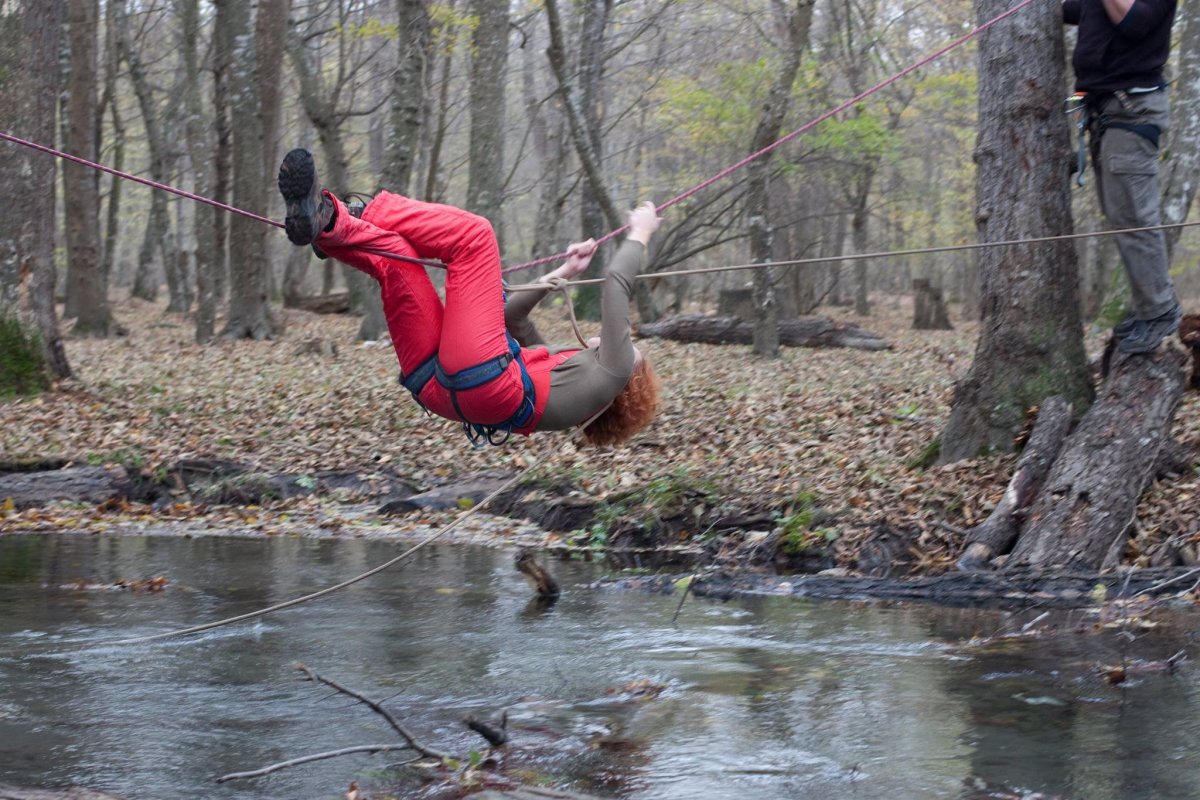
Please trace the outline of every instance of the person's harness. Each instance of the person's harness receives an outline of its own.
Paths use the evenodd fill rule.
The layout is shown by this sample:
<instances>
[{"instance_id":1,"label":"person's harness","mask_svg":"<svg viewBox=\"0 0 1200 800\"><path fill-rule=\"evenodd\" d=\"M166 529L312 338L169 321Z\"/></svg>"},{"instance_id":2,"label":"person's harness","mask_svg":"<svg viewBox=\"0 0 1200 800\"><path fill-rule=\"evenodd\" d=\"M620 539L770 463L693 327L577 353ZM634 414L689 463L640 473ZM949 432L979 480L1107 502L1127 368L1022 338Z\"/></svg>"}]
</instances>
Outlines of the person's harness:
<instances>
[{"instance_id":1,"label":"person's harness","mask_svg":"<svg viewBox=\"0 0 1200 800\"><path fill-rule=\"evenodd\" d=\"M1110 128L1127 130L1146 139L1158 149L1162 132L1158 125L1130 123L1112 120L1110 116L1101 112L1108 99L1115 98L1124 110L1129 108L1130 93L1122 90L1110 92L1076 92L1065 101L1064 106L1066 115L1076 114L1077 143L1076 184L1084 186L1088 154L1087 131L1091 130L1096 147L1104 133Z\"/></svg>"},{"instance_id":2,"label":"person's harness","mask_svg":"<svg viewBox=\"0 0 1200 800\"><path fill-rule=\"evenodd\" d=\"M454 373L446 373L438 361L436 351L408 375L401 375L400 382L413 396L421 406L420 394L432 378L448 391L455 411L462 423L465 434L472 445L482 446L483 441L496 446L506 442L512 431L527 426L535 413L535 392L533 382L520 355L521 346L506 330L509 351L486 361ZM522 401L512 416L500 423L485 424L470 422L458 404L457 393L480 387L502 376L514 361L519 365L523 388Z\"/></svg>"}]
</instances>

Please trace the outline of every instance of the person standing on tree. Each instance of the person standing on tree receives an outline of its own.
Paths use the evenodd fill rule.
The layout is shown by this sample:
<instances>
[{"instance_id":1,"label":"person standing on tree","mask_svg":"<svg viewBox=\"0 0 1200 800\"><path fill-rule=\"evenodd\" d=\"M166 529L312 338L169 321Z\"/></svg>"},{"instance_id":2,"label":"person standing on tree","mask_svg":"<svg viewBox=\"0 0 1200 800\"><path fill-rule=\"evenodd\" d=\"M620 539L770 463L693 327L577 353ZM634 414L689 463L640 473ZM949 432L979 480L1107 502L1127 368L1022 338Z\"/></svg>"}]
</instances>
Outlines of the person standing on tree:
<instances>
[{"instance_id":1,"label":"person standing on tree","mask_svg":"<svg viewBox=\"0 0 1200 800\"><path fill-rule=\"evenodd\" d=\"M1164 69L1170 50L1171 31L1176 11L1176 0L1063 0L1064 23L1079 27L1073 59L1077 90L1085 103L1091 154L1102 211L1109 225L1118 230L1160 226L1159 143L1169 128L1169 105ZM1112 330L1119 349L1127 353L1148 353L1156 350L1164 338L1178 331L1182 313L1170 276L1166 239L1161 229L1117 234L1117 244L1131 289L1132 311Z\"/></svg>"},{"instance_id":2,"label":"person standing on tree","mask_svg":"<svg viewBox=\"0 0 1200 800\"><path fill-rule=\"evenodd\" d=\"M646 203L629 213L629 232L606 271L601 310L601 334L586 346L547 347L526 315L546 293L515 292L506 302L498 246L491 224L482 217L452 206L418 201L383 190L356 214L321 186L311 152L296 148L283 157L277 181L286 205L285 231L293 244L313 247L322 258L331 256L373 277L379 284L387 322L401 369L401 382L427 411L463 423L470 440L500 443L496 437L583 426L583 438L590 444L616 444L626 441L655 418L660 388L650 364L631 341L630 306L634 276L643 268L648 242L661 221L653 204ZM571 245L565 262L546 277L570 279L585 271L597 245L591 240ZM440 259L446 267L445 303L440 298L419 259Z\"/></svg>"}]
</instances>

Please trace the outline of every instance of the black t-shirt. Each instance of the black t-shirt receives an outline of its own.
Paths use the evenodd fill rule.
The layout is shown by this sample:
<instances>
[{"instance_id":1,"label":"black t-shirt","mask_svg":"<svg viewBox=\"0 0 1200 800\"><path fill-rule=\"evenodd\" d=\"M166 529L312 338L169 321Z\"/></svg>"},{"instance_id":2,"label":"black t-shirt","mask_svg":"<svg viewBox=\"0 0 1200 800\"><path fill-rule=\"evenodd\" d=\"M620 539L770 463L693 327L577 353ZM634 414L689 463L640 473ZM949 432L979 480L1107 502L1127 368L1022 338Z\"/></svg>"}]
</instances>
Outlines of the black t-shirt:
<instances>
[{"instance_id":1,"label":"black t-shirt","mask_svg":"<svg viewBox=\"0 0 1200 800\"><path fill-rule=\"evenodd\" d=\"M1161 86L1165 82L1163 68L1169 56L1171 31L1177 4L1176 0L1136 0L1120 24L1112 23L1101 0L1063 0L1064 23L1078 25L1078 36L1073 58L1077 92L1104 92Z\"/></svg>"}]
</instances>

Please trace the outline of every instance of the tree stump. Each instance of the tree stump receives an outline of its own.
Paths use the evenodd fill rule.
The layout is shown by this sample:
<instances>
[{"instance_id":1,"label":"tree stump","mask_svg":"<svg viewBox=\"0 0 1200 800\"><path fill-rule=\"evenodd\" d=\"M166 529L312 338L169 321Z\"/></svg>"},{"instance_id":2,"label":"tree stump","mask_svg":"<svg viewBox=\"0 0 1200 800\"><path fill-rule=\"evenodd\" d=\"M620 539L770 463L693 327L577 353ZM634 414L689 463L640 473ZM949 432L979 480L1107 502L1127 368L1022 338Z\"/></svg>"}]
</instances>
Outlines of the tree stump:
<instances>
[{"instance_id":1,"label":"tree stump","mask_svg":"<svg viewBox=\"0 0 1200 800\"><path fill-rule=\"evenodd\" d=\"M912 328L916 330L953 330L941 288L933 286L929 279L913 279L912 283L914 302L914 314Z\"/></svg>"},{"instance_id":2,"label":"tree stump","mask_svg":"<svg viewBox=\"0 0 1200 800\"><path fill-rule=\"evenodd\" d=\"M1018 462L1003 498L986 520L967 534L965 551L956 564L960 570L983 569L992 558L1008 552L1019 535L1022 514L1035 497L1057 456L1070 429L1072 413L1070 405L1061 395L1056 395L1043 402L1027 444Z\"/></svg>"},{"instance_id":3,"label":"tree stump","mask_svg":"<svg viewBox=\"0 0 1200 800\"><path fill-rule=\"evenodd\" d=\"M1029 513L1028 520L1009 561L1008 568L1028 566L1095 571L1116 563L1124 546L1140 496L1154 474L1188 376L1190 354L1171 339L1154 354L1129 356L1116 351L1113 357L1110 372L1099 397L1066 442Z\"/></svg>"},{"instance_id":4,"label":"tree stump","mask_svg":"<svg viewBox=\"0 0 1200 800\"><path fill-rule=\"evenodd\" d=\"M753 344L754 324L734 317L689 314L671 317L652 323L641 324L636 333L643 338L664 338L682 342L714 344ZM781 345L807 347L843 347L868 350L890 349L891 345L881 337L852 323L840 323L825 317L811 316L779 321L778 326Z\"/></svg>"}]
</instances>

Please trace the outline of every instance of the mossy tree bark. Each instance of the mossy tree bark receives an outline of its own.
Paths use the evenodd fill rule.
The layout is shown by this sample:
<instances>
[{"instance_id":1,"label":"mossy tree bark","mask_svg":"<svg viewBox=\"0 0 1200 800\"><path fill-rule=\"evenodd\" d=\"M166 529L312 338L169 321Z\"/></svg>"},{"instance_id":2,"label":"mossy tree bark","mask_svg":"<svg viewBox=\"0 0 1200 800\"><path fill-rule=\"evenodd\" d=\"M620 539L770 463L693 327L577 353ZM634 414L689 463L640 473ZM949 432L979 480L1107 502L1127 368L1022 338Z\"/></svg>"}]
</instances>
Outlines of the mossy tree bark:
<instances>
[{"instance_id":1,"label":"mossy tree bark","mask_svg":"<svg viewBox=\"0 0 1200 800\"><path fill-rule=\"evenodd\" d=\"M1009 452L1030 408L1059 393L1078 411L1089 407L1093 393L1084 352L1075 249L1069 240L986 248L979 255L982 290L981 327L972 369L957 386L948 424L941 434L941 462L946 463L990 452ZM1061 12L1058 4L1036 4L985 33L979 43L979 115L982 120L974 153L978 168L976 222L982 243L1070 234L1072 230L1069 170L1070 141L1060 102L1065 95L1065 51L1061 29ZM976 15L981 21L993 18L1008 8L1006 0L976 0Z\"/></svg>"}]
</instances>

